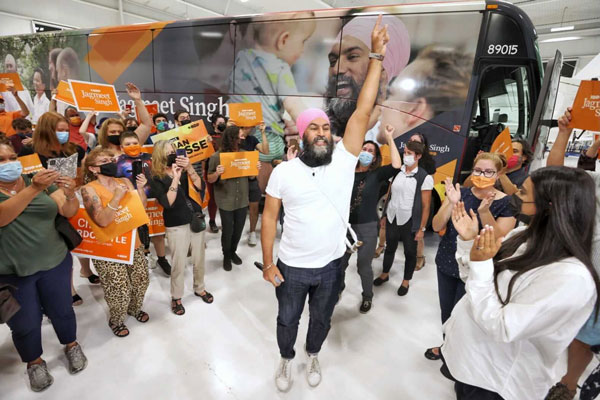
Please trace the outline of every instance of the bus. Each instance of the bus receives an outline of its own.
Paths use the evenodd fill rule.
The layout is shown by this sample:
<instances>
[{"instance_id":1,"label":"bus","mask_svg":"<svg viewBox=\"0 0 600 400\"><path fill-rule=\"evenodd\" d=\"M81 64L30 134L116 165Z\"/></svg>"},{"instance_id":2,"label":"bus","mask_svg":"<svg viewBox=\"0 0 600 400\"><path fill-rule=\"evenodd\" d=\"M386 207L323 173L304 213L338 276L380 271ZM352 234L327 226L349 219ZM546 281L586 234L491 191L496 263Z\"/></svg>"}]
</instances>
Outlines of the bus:
<instances>
[{"instance_id":1,"label":"bus","mask_svg":"<svg viewBox=\"0 0 600 400\"><path fill-rule=\"evenodd\" d=\"M294 118L303 107L321 107L330 115L333 133L341 136L365 77L370 43L370 32L378 15L383 14L390 36L378 98L366 137L380 142L382 129L387 123L395 127L395 142L401 149L412 134L421 133L427 138L436 163L434 209L438 207L444 196L442 183L447 176L461 183L470 173L473 159L479 150L487 151L498 134L507 127L512 137L523 138L531 144L538 159L542 157L557 89L558 75L562 62L559 53L543 72L534 24L522 10L508 2L487 0L375 6L198 19L4 37L0 37L0 58L15 60L17 71L31 96L35 96L34 73L40 75L48 93L62 80L74 79L115 85L123 108L128 103L124 83L133 81L142 91L145 102L157 104L159 112L172 116L179 108L189 112L193 120L208 119L216 112L228 116L228 104L234 102L261 102L267 128L287 142L296 136Z\"/></svg>"}]
</instances>

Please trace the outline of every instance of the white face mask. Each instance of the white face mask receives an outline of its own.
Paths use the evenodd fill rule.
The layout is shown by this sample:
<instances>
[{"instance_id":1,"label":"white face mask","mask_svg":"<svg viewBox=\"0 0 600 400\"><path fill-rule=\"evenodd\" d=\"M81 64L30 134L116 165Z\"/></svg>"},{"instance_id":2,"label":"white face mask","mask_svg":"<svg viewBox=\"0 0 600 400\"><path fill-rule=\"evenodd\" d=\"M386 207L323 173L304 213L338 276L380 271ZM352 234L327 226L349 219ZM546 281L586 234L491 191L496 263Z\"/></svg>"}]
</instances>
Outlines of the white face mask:
<instances>
[{"instance_id":1,"label":"white face mask","mask_svg":"<svg viewBox=\"0 0 600 400\"><path fill-rule=\"evenodd\" d=\"M412 167L415 163L416 161L414 156L412 155L404 155L404 164L408 167Z\"/></svg>"}]
</instances>

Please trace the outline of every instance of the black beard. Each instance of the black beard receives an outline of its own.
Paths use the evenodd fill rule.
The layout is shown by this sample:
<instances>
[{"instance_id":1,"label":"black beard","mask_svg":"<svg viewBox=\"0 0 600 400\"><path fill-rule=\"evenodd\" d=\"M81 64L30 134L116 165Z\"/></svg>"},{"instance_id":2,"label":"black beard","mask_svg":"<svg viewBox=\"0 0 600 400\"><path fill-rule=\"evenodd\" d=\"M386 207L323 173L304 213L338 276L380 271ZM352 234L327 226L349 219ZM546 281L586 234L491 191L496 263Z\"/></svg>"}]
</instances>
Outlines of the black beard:
<instances>
[{"instance_id":1,"label":"black beard","mask_svg":"<svg viewBox=\"0 0 600 400\"><path fill-rule=\"evenodd\" d=\"M299 157L302 162L308 166L312 168L330 164L332 160L332 156L334 147L333 139L329 140L322 136L318 136L313 139L313 143L309 143L306 137L303 138L303 145L304 149L302 153ZM314 142L321 139L327 141L327 151L324 153L316 152Z\"/></svg>"},{"instance_id":2,"label":"black beard","mask_svg":"<svg viewBox=\"0 0 600 400\"><path fill-rule=\"evenodd\" d=\"M363 85L358 85L353 79L340 74L341 75L329 77L327 88L326 111L330 121L331 133L343 137L347 123L356 108L356 100ZM337 97L337 86L338 82L345 82L351 87L351 93L349 98L343 98Z\"/></svg>"}]
</instances>

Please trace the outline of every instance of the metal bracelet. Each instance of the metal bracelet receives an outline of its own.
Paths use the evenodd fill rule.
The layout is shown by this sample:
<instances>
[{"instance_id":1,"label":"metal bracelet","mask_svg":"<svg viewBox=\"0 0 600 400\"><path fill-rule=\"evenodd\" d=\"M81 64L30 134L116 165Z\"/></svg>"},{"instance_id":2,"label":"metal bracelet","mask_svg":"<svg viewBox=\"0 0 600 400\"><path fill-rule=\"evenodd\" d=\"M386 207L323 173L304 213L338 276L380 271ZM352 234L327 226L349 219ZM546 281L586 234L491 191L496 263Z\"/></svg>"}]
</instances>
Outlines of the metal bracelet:
<instances>
[{"instance_id":1,"label":"metal bracelet","mask_svg":"<svg viewBox=\"0 0 600 400\"><path fill-rule=\"evenodd\" d=\"M116 208L110 205L110 203L107 203L107 207L112 210L114 211L118 211L118 207L116 207Z\"/></svg>"}]
</instances>

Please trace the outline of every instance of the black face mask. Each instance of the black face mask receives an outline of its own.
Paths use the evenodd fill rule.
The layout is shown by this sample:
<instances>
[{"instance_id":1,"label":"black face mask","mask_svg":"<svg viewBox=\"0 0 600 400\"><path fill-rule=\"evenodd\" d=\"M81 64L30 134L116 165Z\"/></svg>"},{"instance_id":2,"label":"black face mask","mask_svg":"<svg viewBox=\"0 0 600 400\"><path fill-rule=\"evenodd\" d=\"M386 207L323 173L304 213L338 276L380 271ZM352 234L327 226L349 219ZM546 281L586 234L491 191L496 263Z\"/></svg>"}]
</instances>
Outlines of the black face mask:
<instances>
[{"instance_id":1,"label":"black face mask","mask_svg":"<svg viewBox=\"0 0 600 400\"><path fill-rule=\"evenodd\" d=\"M222 123L216 126L216 130L220 131L218 132L223 132L226 128L226 124Z\"/></svg>"},{"instance_id":2,"label":"black face mask","mask_svg":"<svg viewBox=\"0 0 600 400\"><path fill-rule=\"evenodd\" d=\"M110 163L103 164L99 166L100 168L100 174L101 174L108 177L115 177L117 174L118 169L117 167L117 163L113 162L108 162Z\"/></svg>"},{"instance_id":3,"label":"black face mask","mask_svg":"<svg viewBox=\"0 0 600 400\"><path fill-rule=\"evenodd\" d=\"M107 138L108 142L111 144L119 146L120 144L120 135L108 135Z\"/></svg>"},{"instance_id":4,"label":"black face mask","mask_svg":"<svg viewBox=\"0 0 600 400\"><path fill-rule=\"evenodd\" d=\"M192 122L191 119L183 119L185 120L181 120L180 122L182 126L185 125L190 124Z\"/></svg>"},{"instance_id":5,"label":"black face mask","mask_svg":"<svg viewBox=\"0 0 600 400\"><path fill-rule=\"evenodd\" d=\"M170 167L176 162L177 155L174 153L167 155L167 166Z\"/></svg>"},{"instance_id":6,"label":"black face mask","mask_svg":"<svg viewBox=\"0 0 600 400\"><path fill-rule=\"evenodd\" d=\"M523 201L516 194L510 195L509 203L509 207L510 211L514 214L516 219L521 222L527 225L531 223L532 216L528 215L522 213L522 209Z\"/></svg>"},{"instance_id":7,"label":"black face mask","mask_svg":"<svg viewBox=\"0 0 600 400\"><path fill-rule=\"evenodd\" d=\"M137 126L129 126L128 125L127 130L131 132L135 132L135 130L139 127Z\"/></svg>"}]
</instances>

